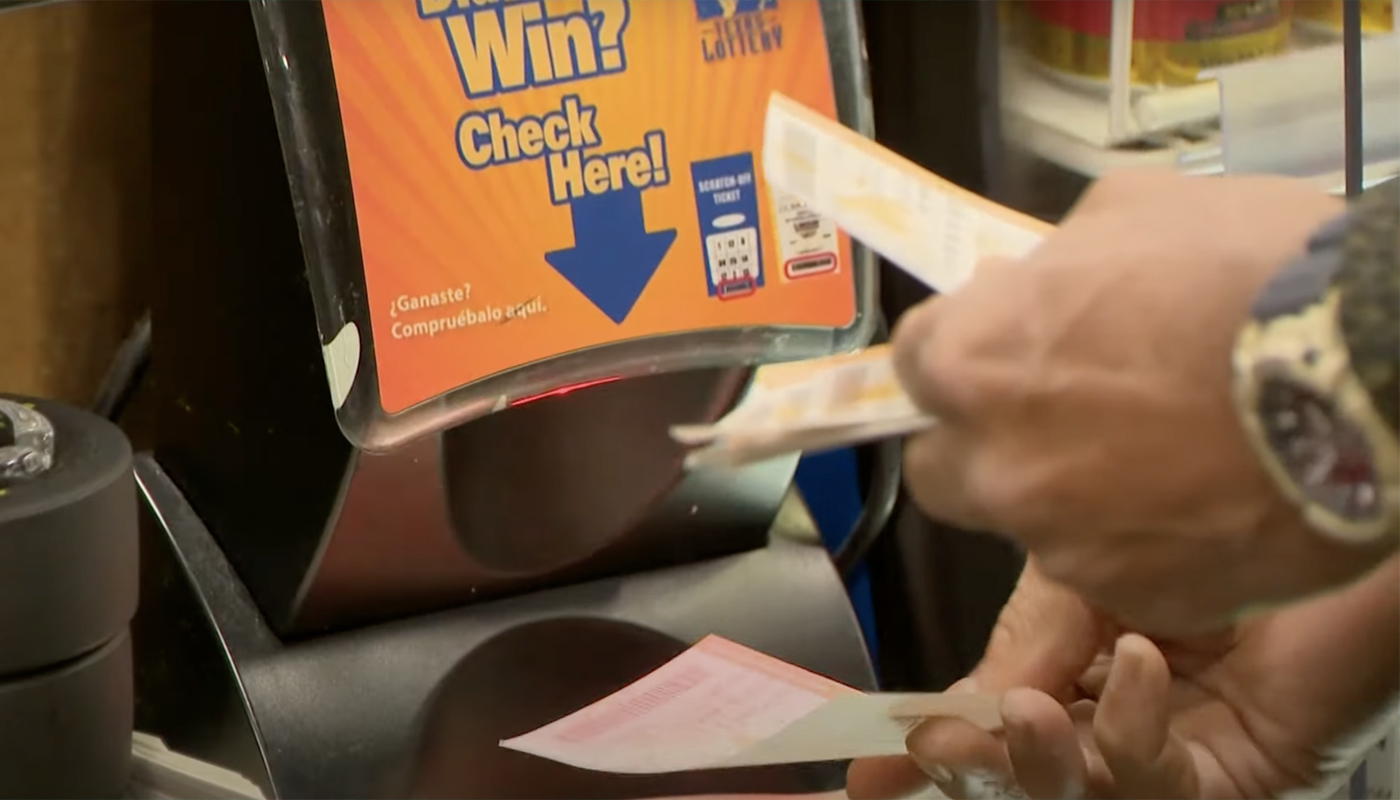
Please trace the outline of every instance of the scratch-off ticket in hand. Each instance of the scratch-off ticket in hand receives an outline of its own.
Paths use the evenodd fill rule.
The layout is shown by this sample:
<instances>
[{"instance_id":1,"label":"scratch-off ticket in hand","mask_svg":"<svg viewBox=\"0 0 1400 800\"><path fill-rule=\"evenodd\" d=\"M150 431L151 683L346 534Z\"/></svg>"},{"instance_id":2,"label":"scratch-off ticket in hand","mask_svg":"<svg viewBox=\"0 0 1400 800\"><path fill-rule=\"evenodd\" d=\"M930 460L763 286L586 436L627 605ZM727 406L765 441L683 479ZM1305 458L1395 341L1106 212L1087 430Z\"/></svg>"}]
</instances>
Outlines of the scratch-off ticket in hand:
<instances>
[{"instance_id":1,"label":"scratch-off ticket in hand","mask_svg":"<svg viewBox=\"0 0 1400 800\"><path fill-rule=\"evenodd\" d=\"M702 769L835 760L904 753L906 733L919 721L930 716L957 716L990 731L1001 727L996 697L974 694L869 694L716 636L709 636L676 658L619 691L536 730L501 742L501 746L580 768L624 774L648 774Z\"/></svg>"},{"instance_id":2,"label":"scratch-off ticket in hand","mask_svg":"<svg viewBox=\"0 0 1400 800\"><path fill-rule=\"evenodd\" d=\"M991 257L1021 257L1033 250L1053 226L959 187L832 120L779 93L772 94L766 112L762 161L765 179L771 192L792 196L936 291L948 294L963 285L979 261Z\"/></svg>"},{"instance_id":3,"label":"scratch-off ticket in hand","mask_svg":"<svg viewBox=\"0 0 1400 800\"><path fill-rule=\"evenodd\" d=\"M931 418L919 412L902 389L895 374L888 345L881 345L854 353L767 366L758 370L744 401L725 417L712 425L682 425L671 428L672 437L684 445L697 448L688 455L687 466L736 465L799 450L812 450L908 434L933 424Z\"/></svg>"},{"instance_id":4,"label":"scratch-off ticket in hand","mask_svg":"<svg viewBox=\"0 0 1400 800\"><path fill-rule=\"evenodd\" d=\"M785 96L771 96L765 120L763 167L770 192L820 213L936 291L953 292L966 281L979 261L992 256L1019 257L1034 249L1051 226L968 192ZM896 380L888 346L876 346L860 352L759 368L750 392L735 410L715 424L675 426L671 436L690 448L687 466L734 466L799 451L826 449L910 434L934 423L913 406Z\"/></svg>"}]
</instances>

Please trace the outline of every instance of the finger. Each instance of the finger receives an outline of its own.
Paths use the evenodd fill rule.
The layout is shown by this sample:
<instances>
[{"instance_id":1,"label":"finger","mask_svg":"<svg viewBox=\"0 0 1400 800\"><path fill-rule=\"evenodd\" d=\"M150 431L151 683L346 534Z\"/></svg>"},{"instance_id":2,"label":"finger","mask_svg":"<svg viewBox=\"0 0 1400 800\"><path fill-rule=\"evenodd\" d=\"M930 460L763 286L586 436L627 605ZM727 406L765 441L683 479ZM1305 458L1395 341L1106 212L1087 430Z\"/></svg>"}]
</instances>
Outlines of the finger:
<instances>
[{"instance_id":1,"label":"finger","mask_svg":"<svg viewBox=\"0 0 1400 800\"><path fill-rule=\"evenodd\" d=\"M941 313L940 297L935 295L908 309L900 316L890 335L894 368L898 379L917 406L921 400L919 396L921 352L925 343L931 341Z\"/></svg>"},{"instance_id":2,"label":"finger","mask_svg":"<svg viewBox=\"0 0 1400 800\"><path fill-rule=\"evenodd\" d=\"M1106 642L1112 641L1113 627L1085 603L1077 593L1042 575L1036 558L1028 559L1011 597L998 618L982 660L972 673L980 692L1000 693L1016 687L1035 688L1050 694L1063 702L1069 701L1077 679L1093 661Z\"/></svg>"},{"instance_id":3,"label":"finger","mask_svg":"<svg viewBox=\"0 0 1400 800\"><path fill-rule=\"evenodd\" d=\"M1084 796L1087 779L1087 763L1081 748L1075 724L1065 706L1045 693L1030 689L1013 689L1004 695L1001 706L1007 749L1016 780L1028 797L1034 800L1077 800Z\"/></svg>"},{"instance_id":4,"label":"finger","mask_svg":"<svg viewBox=\"0 0 1400 800\"><path fill-rule=\"evenodd\" d=\"M1111 798L1118 796L1111 774L1093 739L1093 726L1095 713L1097 709L1097 701L1084 699L1069 704L1066 709L1075 727L1082 754L1086 761L1086 797Z\"/></svg>"},{"instance_id":5,"label":"finger","mask_svg":"<svg viewBox=\"0 0 1400 800\"><path fill-rule=\"evenodd\" d=\"M972 443L966 430L947 424L938 424L911 438L905 446L903 469L904 481L913 502L930 517L960 527L973 530L986 530L987 518L969 490L967 476Z\"/></svg>"},{"instance_id":6,"label":"finger","mask_svg":"<svg viewBox=\"0 0 1400 800\"><path fill-rule=\"evenodd\" d=\"M963 720L954 718L930 719L917 727L906 737L906 745L913 760L943 793L956 800L972 800L981 796L987 786L1013 786L1011 765L1004 745L996 736Z\"/></svg>"},{"instance_id":7,"label":"finger","mask_svg":"<svg viewBox=\"0 0 1400 800\"><path fill-rule=\"evenodd\" d=\"M854 760L848 768L846 790L847 796L853 800L896 800L923 789L930 781L930 777L909 756L889 756Z\"/></svg>"},{"instance_id":8,"label":"finger","mask_svg":"<svg viewBox=\"0 0 1400 800\"><path fill-rule=\"evenodd\" d=\"M1077 683L1078 687L1087 698L1096 699L1101 696L1106 684L1112 660L1111 654L1098 654L1093 661L1079 677Z\"/></svg>"},{"instance_id":9,"label":"finger","mask_svg":"<svg viewBox=\"0 0 1400 800\"><path fill-rule=\"evenodd\" d=\"M968 391L979 384L966 379L967 365L976 361L968 356L975 351L989 328L984 323L985 314L975 317L977 324L968 326L969 315L954 316L951 312L961 300L956 297L933 297L904 313L891 336L896 374L902 386L916 407L948 423L956 423L978 410L977 393ZM994 284L996 274L1014 261L1004 257L990 257L978 263L973 274L975 278L991 278Z\"/></svg>"},{"instance_id":10,"label":"finger","mask_svg":"<svg viewBox=\"0 0 1400 800\"><path fill-rule=\"evenodd\" d=\"M1100 649L1105 640L1100 631L1101 621L1073 592L1045 578L1032 558L1023 570L1014 592L1000 615L983 659L968 678L958 682L948 691L974 691L997 695L1024 685L1057 695L1073 688L1074 680ZM936 718L915 729L907 741L911 754L944 793L954 797L972 797L999 781L1011 786L1011 765L1003 741L961 720Z\"/></svg>"},{"instance_id":11,"label":"finger","mask_svg":"<svg viewBox=\"0 0 1400 800\"><path fill-rule=\"evenodd\" d=\"M1198 796L1199 783L1192 758L1184 742L1172 734L1169 726L1171 677L1167 661L1151 641L1137 634L1128 634L1119 638L1108 678L1095 713L1093 732L1095 742L1113 776L1118 794L1125 798L1193 798Z\"/></svg>"}]
</instances>

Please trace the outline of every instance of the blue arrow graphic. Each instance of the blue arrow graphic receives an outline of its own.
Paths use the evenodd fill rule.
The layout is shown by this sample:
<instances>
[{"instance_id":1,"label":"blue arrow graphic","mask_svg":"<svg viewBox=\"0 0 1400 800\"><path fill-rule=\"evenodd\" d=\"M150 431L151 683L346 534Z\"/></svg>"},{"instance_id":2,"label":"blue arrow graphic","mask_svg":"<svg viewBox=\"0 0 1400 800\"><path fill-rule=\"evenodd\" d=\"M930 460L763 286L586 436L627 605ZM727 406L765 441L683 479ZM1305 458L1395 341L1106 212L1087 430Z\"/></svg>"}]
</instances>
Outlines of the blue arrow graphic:
<instances>
[{"instance_id":1,"label":"blue arrow graphic","mask_svg":"<svg viewBox=\"0 0 1400 800\"><path fill-rule=\"evenodd\" d=\"M674 242L676 229L647 232L645 223L640 189L631 187L598 195L589 195L570 203L575 246L545 253L545 260L608 317L620 325L625 320Z\"/></svg>"}]
</instances>

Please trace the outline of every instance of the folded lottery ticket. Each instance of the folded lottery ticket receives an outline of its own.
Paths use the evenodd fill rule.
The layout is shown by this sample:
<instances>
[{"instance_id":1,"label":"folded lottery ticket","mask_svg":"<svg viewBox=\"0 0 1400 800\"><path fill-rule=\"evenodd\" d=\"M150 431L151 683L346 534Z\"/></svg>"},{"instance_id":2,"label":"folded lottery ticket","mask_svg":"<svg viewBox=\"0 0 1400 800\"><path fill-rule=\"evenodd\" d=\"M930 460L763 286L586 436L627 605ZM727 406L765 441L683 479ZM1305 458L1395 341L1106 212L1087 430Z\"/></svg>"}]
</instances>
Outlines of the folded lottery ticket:
<instances>
[{"instance_id":1,"label":"folded lottery ticket","mask_svg":"<svg viewBox=\"0 0 1400 800\"><path fill-rule=\"evenodd\" d=\"M932 716L959 717L990 731L1001 727L996 697L974 694L938 694L866 693L714 635L708 637L661 667L607 697L533 731L501 742L500 746L584 769L627 774L647 774L704 769L837 760L904 753L906 735L917 722Z\"/></svg>"},{"instance_id":2,"label":"folded lottery ticket","mask_svg":"<svg viewBox=\"0 0 1400 800\"><path fill-rule=\"evenodd\" d=\"M775 202L804 205L828 219L939 293L951 293L966 281L979 261L992 256L1020 257L1035 247L1051 226L962 189L781 94L772 95L766 113L763 158L764 175ZM910 404L895 377L888 348L881 345L858 353L761 367L745 400L717 424L674 426L671 436L692 449L688 465L736 465L797 451L825 449L910 434L934 423Z\"/></svg>"},{"instance_id":3,"label":"folded lottery ticket","mask_svg":"<svg viewBox=\"0 0 1400 800\"><path fill-rule=\"evenodd\" d=\"M913 433L931 424L933 420L917 410L897 382L888 346L881 345L853 353L766 366L757 371L744 401L729 414L712 425L674 425L670 435L680 443L695 449L688 455L688 466L736 465L799 450L815 450Z\"/></svg>"}]
</instances>

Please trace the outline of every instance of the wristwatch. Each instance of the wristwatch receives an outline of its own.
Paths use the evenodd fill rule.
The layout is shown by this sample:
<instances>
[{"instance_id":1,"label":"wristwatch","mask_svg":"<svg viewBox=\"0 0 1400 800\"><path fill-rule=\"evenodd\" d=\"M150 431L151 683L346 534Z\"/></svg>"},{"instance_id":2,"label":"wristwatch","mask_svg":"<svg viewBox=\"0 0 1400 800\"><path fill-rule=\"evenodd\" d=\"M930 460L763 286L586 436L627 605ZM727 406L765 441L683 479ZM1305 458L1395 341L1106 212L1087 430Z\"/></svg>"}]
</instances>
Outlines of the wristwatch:
<instances>
[{"instance_id":1,"label":"wristwatch","mask_svg":"<svg viewBox=\"0 0 1400 800\"><path fill-rule=\"evenodd\" d=\"M1387 536L1400 541L1400 329L1400 181L1392 180L1361 195L1342 216L1323 226L1309 242L1305 253L1289 264L1263 289L1236 341L1233 360L1236 408L1252 445L1281 491L1300 506L1309 525L1321 534L1345 542L1370 543Z\"/></svg>"}]
</instances>

